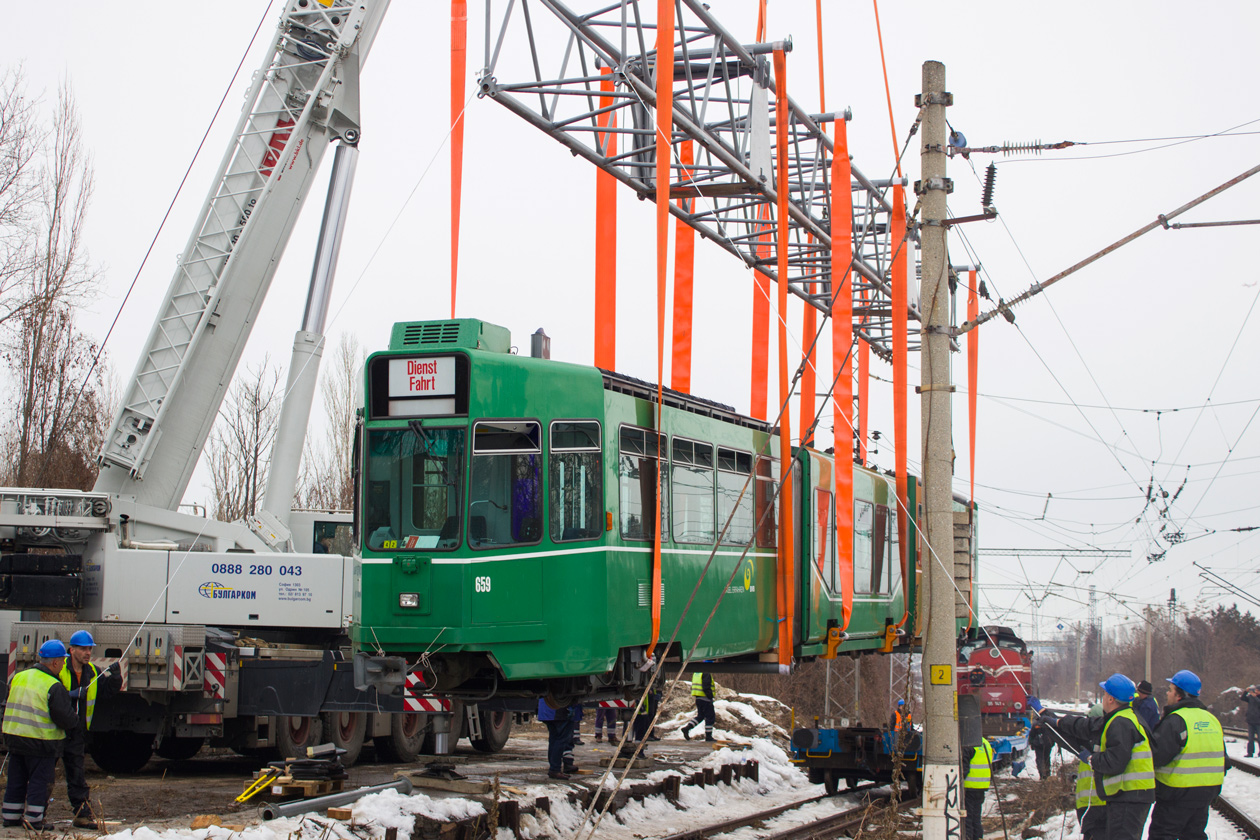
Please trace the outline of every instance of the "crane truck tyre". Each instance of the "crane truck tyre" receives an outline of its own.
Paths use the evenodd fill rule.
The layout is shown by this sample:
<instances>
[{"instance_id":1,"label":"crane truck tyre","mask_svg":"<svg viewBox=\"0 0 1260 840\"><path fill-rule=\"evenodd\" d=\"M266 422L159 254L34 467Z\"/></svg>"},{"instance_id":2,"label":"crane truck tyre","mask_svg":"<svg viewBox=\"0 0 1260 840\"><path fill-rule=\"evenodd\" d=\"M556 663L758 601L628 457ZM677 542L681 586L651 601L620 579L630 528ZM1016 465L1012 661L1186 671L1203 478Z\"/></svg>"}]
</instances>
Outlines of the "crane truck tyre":
<instances>
[{"instance_id":1,"label":"crane truck tyre","mask_svg":"<svg viewBox=\"0 0 1260 840\"><path fill-rule=\"evenodd\" d=\"M140 733L128 731L108 731L106 732L94 732L90 742L89 753L96 764L106 773L123 774L137 773L149 760L153 752L154 736L148 733Z\"/></svg>"},{"instance_id":2,"label":"crane truck tyre","mask_svg":"<svg viewBox=\"0 0 1260 840\"><path fill-rule=\"evenodd\" d=\"M407 713L390 715L390 735L375 738L374 743L378 756L381 760L392 763L412 763L420 753L429 721L427 714L417 713Z\"/></svg>"},{"instance_id":3,"label":"crane truck tyre","mask_svg":"<svg viewBox=\"0 0 1260 840\"><path fill-rule=\"evenodd\" d=\"M481 752L494 753L503 749L510 736L512 724L512 717L509 712L501 710L479 710L478 714L482 737L471 741L473 748Z\"/></svg>"},{"instance_id":4,"label":"crane truck tyre","mask_svg":"<svg viewBox=\"0 0 1260 840\"><path fill-rule=\"evenodd\" d=\"M162 738L155 751L159 757L169 760L176 761L188 760L197 755L204 743L205 738L197 737L177 737L170 736Z\"/></svg>"},{"instance_id":5,"label":"crane truck tyre","mask_svg":"<svg viewBox=\"0 0 1260 840\"><path fill-rule=\"evenodd\" d=\"M340 757L344 766L353 766L357 761L364 745L367 726L367 713L349 712L325 712L321 716L324 743L331 743L346 753Z\"/></svg>"},{"instance_id":6,"label":"crane truck tyre","mask_svg":"<svg viewBox=\"0 0 1260 840\"><path fill-rule=\"evenodd\" d=\"M307 748L321 744L322 728L320 717L278 716L275 720L275 748L281 758L305 757Z\"/></svg>"}]
</instances>

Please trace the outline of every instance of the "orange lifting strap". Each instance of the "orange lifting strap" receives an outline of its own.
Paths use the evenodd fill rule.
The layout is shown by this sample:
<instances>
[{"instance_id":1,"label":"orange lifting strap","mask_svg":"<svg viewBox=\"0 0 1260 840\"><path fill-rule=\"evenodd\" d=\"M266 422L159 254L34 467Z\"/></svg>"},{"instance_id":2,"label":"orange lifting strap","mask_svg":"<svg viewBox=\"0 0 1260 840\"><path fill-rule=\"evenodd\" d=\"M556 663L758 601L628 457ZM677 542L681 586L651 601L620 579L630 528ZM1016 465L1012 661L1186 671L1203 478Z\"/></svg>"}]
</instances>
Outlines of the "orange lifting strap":
<instances>
[{"instance_id":1,"label":"orange lifting strap","mask_svg":"<svg viewBox=\"0 0 1260 840\"><path fill-rule=\"evenodd\" d=\"M673 80L674 6L672 0L658 0L657 8L656 75L656 198L657 270L657 344L658 356L657 433L661 433L663 394L665 315L667 282L669 199L672 127L672 90ZM651 618L652 629L648 652L653 653L660 636L662 576L662 529L659 520L654 528ZM662 505L664 470L658 466L656 508L658 520ZM669 66L658 58L662 56L669 56Z\"/></svg>"},{"instance_id":2,"label":"orange lifting strap","mask_svg":"<svg viewBox=\"0 0 1260 840\"><path fill-rule=\"evenodd\" d=\"M832 185L831 205L832 235L831 266L832 288L832 333L833 369L836 380L833 396L833 418L836 473L836 533L839 574L842 581L842 630L847 629L852 614L853 592L853 552L847 549L853 545L853 518L854 496L852 460L853 446L853 397L852 354L854 346L852 289L850 268L852 255L851 167L847 149L847 125L842 118L834 123L835 132L831 179Z\"/></svg>"},{"instance_id":3,"label":"orange lifting strap","mask_svg":"<svg viewBox=\"0 0 1260 840\"><path fill-rule=\"evenodd\" d=\"M693 334L693 290L695 229L683 220L678 218L675 225L675 267L671 388L686 393L691 393L691 369ZM693 176L693 141L687 140L681 146L681 179L688 180ZM693 212L695 199L679 199L679 206L686 213Z\"/></svg>"},{"instance_id":4,"label":"orange lifting strap","mask_svg":"<svg viewBox=\"0 0 1260 840\"><path fill-rule=\"evenodd\" d=\"M450 318L455 318L458 267L464 138L464 122L463 115L465 96L467 8L466 0L451 0L450 118L451 122L451 148L450 218L451 254L450 265L451 277Z\"/></svg>"},{"instance_id":5,"label":"orange lifting strap","mask_svg":"<svg viewBox=\"0 0 1260 840\"><path fill-rule=\"evenodd\" d=\"M778 373L781 416L779 422L782 491L781 497L779 588L780 612L778 658L780 673L786 673L793 661L795 616L795 580L793 530L792 460L790 411L786 410L790 396L790 384L787 363L787 335L786 328L788 277L788 138L786 57L784 49L774 49L774 68L776 84L776 109L777 171L776 176L778 248L777 257L778 292Z\"/></svg>"},{"instance_id":6,"label":"orange lifting strap","mask_svg":"<svg viewBox=\"0 0 1260 840\"><path fill-rule=\"evenodd\" d=\"M594 360L594 366L609 370L616 370L616 360L617 209L616 178L604 169L596 168ZM614 85L611 67L604 67L601 72L605 76L601 79L599 104L601 110L612 106ZM611 157L616 153L616 132L609 130L597 134L597 143L602 144L605 156ZM616 127L616 116L610 111L597 115L598 128L612 129Z\"/></svg>"},{"instance_id":7,"label":"orange lifting strap","mask_svg":"<svg viewBox=\"0 0 1260 840\"><path fill-rule=\"evenodd\" d=\"M907 454L908 450L908 326L907 322L908 302L908 249L906 245L906 213L904 187L899 185L893 187L894 203L891 224L891 246L894 252L891 275L891 283L893 350L893 379L895 454L895 469L898 500L898 523L900 558L906 612L897 626L904 624L909 614L909 576L907 567L909 526L915 514L908 504Z\"/></svg>"}]
</instances>

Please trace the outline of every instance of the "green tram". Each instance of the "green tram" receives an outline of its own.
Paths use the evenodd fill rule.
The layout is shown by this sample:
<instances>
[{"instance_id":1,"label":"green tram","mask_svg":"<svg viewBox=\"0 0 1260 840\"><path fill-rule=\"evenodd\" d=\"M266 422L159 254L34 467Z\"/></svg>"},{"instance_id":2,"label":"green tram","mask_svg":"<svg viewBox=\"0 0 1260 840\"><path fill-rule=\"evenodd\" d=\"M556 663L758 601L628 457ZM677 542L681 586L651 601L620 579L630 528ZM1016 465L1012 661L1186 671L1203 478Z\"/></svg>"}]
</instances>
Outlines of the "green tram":
<instances>
[{"instance_id":1,"label":"green tram","mask_svg":"<svg viewBox=\"0 0 1260 840\"><path fill-rule=\"evenodd\" d=\"M388 349L366 360L365 405L358 438L356 530L361 559L356 568L353 638L360 651L401 658L432 692L468 697L550 695L554 698L620 696L646 679L640 670L650 639L654 528L662 528L661 645L666 642L686 609L674 647L657 651L668 661L689 650L708 621L694 658L718 670L777 670L776 575L778 440L773 427L712 402L666 390L660 435L656 434L656 387L597 368L512 354L508 330L475 319L395 324ZM916 574L904 580L899 558L894 480L856 466L852 579L834 540L834 457L801 448L793 464L796 507L795 661L828 655L911 649L916 643ZM841 632L843 587L851 587L851 619ZM659 469L667 478L660 511L654 492ZM692 601L693 589L712 554L713 563ZM911 539L908 566L917 569L916 539Z\"/></svg>"}]
</instances>

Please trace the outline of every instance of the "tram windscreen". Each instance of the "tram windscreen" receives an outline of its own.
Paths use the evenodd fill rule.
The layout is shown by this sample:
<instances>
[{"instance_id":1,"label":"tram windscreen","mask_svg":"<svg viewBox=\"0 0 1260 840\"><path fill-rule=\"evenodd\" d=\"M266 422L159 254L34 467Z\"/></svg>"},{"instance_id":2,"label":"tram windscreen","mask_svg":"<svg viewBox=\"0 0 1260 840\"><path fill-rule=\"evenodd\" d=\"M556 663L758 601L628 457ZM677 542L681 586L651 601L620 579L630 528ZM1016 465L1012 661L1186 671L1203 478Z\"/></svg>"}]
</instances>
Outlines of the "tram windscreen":
<instances>
[{"instance_id":1,"label":"tram windscreen","mask_svg":"<svg viewBox=\"0 0 1260 840\"><path fill-rule=\"evenodd\" d=\"M427 428L414 421L411 428L369 431L366 477L367 490L365 528L367 549L377 551L457 548L461 540L461 514L464 489L464 469L467 431L463 428Z\"/></svg>"}]
</instances>

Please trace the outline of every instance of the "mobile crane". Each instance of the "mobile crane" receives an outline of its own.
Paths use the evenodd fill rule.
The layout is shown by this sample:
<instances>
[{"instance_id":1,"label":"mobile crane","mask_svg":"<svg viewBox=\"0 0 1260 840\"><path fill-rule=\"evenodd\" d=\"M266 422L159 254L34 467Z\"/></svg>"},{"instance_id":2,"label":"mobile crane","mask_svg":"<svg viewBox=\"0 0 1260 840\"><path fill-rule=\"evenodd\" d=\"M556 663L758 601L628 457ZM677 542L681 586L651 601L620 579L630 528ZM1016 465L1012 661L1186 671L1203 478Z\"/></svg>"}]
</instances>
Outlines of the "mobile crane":
<instances>
[{"instance_id":1,"label":"mobile crane","mask_svg":"<svg viewBox=\"0 0 1260 840\"><path fill-rule=\"evenodd\" d=\"M99 456L100 474L92 492L0 487L0 609L22 611L9 628L8 671L31 664L41 642L90 628L97 644L96 656L122 663L124 690L94 716L92 757L107 772L139 770L154 751L167 758L190 758L207 740L248 751L296 753L322 738L344 748L352 762L368 737L388 760L411 761L420 750L444 752L465 727L477 749L499 750L511 731L509 714L429 697L401 663L391 662L382 677L380 657L354 656L346 631L354 613L355 570L351 515L290 511L317 376L331 286L360 135L359 75L389 4L388 0L287 0L271 49L254 79L238 124ZM222 522L178 510L323 154L334 141L337 149L303 321L297 335L262 509L242 522Z\"/></svg>"}]
</instances>

